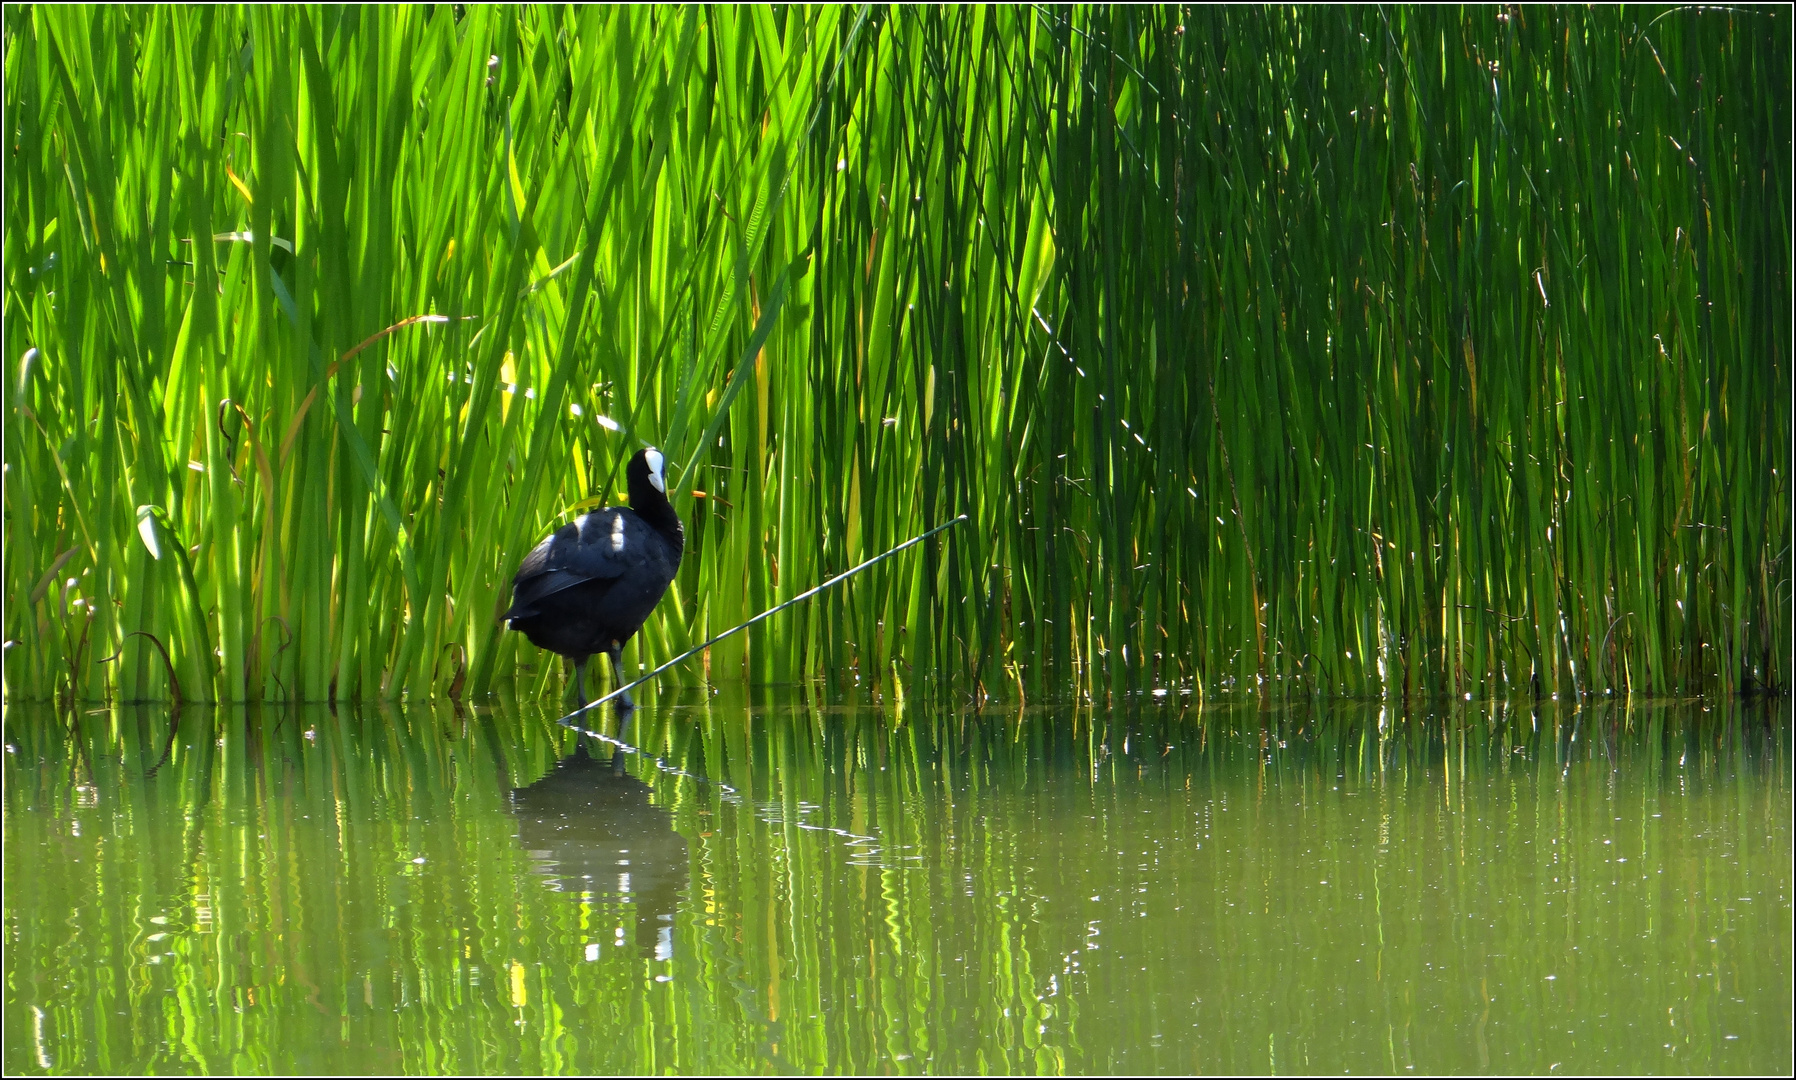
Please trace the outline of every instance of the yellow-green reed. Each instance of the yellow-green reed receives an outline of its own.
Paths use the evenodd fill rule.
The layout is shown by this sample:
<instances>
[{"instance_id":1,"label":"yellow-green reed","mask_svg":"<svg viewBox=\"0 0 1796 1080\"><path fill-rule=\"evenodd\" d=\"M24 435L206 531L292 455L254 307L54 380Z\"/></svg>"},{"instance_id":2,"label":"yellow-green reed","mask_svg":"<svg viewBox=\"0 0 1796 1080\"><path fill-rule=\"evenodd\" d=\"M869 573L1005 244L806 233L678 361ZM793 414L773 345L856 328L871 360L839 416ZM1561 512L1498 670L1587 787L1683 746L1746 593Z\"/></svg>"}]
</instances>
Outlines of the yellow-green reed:
<instances>
[{"instance_id":1,"label":"yellow-green reed","mask_svg":"<svg viewBox=\"0 0 1796 1080\"><path fill-rule=\"evenodd\" d=\"M559 690L559 663L494 623L521 554L578 506L619 495L621 461L644 441L667 450L689 536L687 564L627 662L660 659L962 511L972 526L711 654L689 677L825 678L914 694L942 685L1007 697L1140 689L1462 695L1749 691L1787 682L1790 645L1790 19L1783 9L528 9L441 6L387 9L8 8L5 27L6 694L188 699L358 699Z\"/></svg>"}]
</instances>

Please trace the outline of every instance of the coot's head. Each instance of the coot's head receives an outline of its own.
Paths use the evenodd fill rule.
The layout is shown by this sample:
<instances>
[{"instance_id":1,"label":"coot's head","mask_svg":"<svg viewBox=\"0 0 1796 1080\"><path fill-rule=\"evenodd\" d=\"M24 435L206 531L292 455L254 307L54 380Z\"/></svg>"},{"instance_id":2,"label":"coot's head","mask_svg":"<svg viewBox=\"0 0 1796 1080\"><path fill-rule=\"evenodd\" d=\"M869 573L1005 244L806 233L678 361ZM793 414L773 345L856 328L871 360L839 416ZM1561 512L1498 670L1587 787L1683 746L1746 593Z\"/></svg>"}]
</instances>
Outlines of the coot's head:
<instances>
[{"instance_id":1,"label":"coot's head","mask_svg":"<svg viewBox=\"0 0 1796 1080\"><path fill-rule=\"evenodd\" d=\"M651 446L636 452L625 469L631 508L671 545L675 566L683 547L683 527L668 497L668 486L664 470L665 461L661 452Z\"/></svg>"},{"instance_id":2,"label":"coot's head","mask_svg":"<svg viewBox=\"0 0 1796 1080\"><path fill-rule=\"evenodd\" d=\"M633 505L645 498L654 498L647 493L651 490L659 495L661 501L666 501L667 486L664 470L665 462L662 453L653 447L647 447L637 452L629 461L626 470L626 483Z\"/></svg>"}]
</instances>

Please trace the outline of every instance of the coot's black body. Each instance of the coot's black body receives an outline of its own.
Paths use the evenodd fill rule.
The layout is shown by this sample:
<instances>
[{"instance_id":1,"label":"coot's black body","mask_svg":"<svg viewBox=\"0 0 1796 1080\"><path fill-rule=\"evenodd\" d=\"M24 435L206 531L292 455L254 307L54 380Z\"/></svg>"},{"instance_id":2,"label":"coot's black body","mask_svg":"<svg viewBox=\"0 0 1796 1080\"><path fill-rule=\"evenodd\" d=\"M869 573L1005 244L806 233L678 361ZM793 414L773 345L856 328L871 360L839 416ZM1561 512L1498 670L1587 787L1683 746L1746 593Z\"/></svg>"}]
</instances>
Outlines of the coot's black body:
<instances>
[{"instance_id":1,"label":"coot's black body","mask_svg":"<svg viewBox=\"0 0 1796 1080\"><path fill-rule=\"evenodd\" d=\"M621 648L640 628L675 576L683 553L683 528L666 495L662 455L651 447L634 454L625 470L631 508L611 507L591 512L562 527L527 554L514 580L512 606L502 617L539 647L574 659L579 700L584 705L584 667L593 652L608 652L621 684ZM627 693L620 697L624 709L635 708Z\"/></svg>"}]
</instances>

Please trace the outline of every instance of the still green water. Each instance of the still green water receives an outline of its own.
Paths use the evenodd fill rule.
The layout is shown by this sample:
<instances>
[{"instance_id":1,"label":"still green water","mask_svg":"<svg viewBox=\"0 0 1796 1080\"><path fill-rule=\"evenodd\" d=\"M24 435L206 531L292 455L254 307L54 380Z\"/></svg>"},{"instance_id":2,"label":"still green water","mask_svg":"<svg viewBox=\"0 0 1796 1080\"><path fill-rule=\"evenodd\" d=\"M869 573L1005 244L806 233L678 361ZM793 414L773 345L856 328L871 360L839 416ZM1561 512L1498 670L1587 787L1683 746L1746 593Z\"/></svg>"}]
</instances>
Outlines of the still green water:
<instances>
[{"instance_id":1,"label":"still green water","mask_svg":"<svg viewBox=\"0 0 1796 1080\"><path fill-rule=\"evenodd\" d=\"M982 713L817 705L778 691L651 702L623 735L645 755L586 754L542 709L244 712L117 707L75 717L10 705L5 718L5 1072L477 1073L818 1072L1789 1072L1792 1065L1792 816L1789 706L1663 704L1586 708L1184 705Z\"/></svg>"}]
</instances>

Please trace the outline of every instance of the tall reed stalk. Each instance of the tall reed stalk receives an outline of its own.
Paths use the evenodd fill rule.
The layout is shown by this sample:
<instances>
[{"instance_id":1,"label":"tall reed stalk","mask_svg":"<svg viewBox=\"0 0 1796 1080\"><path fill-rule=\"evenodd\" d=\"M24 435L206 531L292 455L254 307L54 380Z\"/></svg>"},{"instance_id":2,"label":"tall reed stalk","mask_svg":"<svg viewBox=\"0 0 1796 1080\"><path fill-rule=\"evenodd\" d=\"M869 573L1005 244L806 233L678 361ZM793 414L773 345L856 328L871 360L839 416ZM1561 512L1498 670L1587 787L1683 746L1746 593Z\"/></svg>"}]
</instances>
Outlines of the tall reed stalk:
<instances>
[{"instance_id":1,"label":"tall reed stalk","mask_svg":"<svg viewBox=\"0 0 1796 1080\"><path fill-rule=\"evenodd\" d=\"M938 684L1009 696L1167 688L1374 695L1737 691L1787 683L1790 651L1790 18L1784 9L1069 9L19 8L5 14L5 694L19 696L358 699L558 689L558 664L494 623L522 553L574 509L618 496L620 463L644 441L669 452L690 554L630 662L663 658L960 511L973 526L710 655L711 677L851 679L914 694Z\"/></svg>"}]
</instances>

